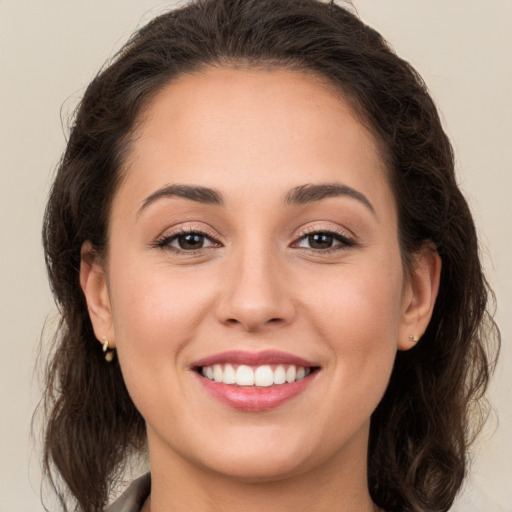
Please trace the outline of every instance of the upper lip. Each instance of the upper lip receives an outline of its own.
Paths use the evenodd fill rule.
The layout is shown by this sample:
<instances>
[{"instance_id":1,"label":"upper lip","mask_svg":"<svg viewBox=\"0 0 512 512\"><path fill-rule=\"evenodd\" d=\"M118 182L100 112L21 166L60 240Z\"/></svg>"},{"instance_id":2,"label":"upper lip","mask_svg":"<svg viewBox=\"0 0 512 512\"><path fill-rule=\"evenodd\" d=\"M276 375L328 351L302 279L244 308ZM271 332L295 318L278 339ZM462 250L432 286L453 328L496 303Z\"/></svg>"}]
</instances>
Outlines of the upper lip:
<instances>
[{"instance_id":1,"label":"upper lip","mask_svg":"<svg viewBox=\"0 0 512 512\"><path fill-rule=\"evenodd\" d=\"M233 350L211 355L194 362L192 366L196 368L200 367L209 366L216 364L233 364L253 366L257 366L267 364L285 364L305 367L305 368L318 366L317 364L295 355L279 351L269 350L255 352L251 352L240 350Z\"/></svg>"}]
</instances>

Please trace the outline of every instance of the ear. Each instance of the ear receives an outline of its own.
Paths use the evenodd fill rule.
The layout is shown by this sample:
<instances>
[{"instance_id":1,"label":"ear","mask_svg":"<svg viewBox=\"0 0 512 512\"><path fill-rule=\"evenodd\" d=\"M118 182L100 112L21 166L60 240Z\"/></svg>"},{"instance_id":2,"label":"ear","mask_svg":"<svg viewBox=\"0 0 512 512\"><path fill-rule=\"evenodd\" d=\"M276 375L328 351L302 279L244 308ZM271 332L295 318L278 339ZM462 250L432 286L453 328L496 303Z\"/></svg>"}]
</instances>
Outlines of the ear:
<instances>
[{"instance_id":1,"label":"ear","mask_svg":"<svg viewBox=\"0 0 512 512\"><path fill-rule=\"evenodd\" d=\"M404 287L402 306L401 320L398 337L398 350L407 350L413 347L419 340L427 328L431 318L439 288L442 262L433 244L426 244L414 257L412 268Z\"/></svg>"},{"instance_id":2,"label":"ear","mask_svg":"<svg viewBox=\"0 0 512 512\"><path fill-rule=\"evenodd\" d=\"M104 268L90 242L86 240L83 244L81 249L80 282L81 287L86 299L89 314L96 338L103 344L103 338L108 339L109 344L109 348L114 348L115 342L113 329L111 308L106 276Z\"/></svg>"}]
</instances>

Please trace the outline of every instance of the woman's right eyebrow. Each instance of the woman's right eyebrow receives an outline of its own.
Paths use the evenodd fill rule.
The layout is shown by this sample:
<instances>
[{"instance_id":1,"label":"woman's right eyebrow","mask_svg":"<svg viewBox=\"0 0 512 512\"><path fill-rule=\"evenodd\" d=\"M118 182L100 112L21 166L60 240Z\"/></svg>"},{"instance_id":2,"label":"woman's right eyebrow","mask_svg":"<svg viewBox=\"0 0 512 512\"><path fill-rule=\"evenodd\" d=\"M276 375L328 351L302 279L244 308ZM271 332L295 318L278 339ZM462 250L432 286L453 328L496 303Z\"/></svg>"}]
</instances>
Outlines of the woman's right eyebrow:
<instances>
[{"instance_id":1,"label":"woman's right eyebrow","mask_svg":"<svg viewBox=\"0 0 512 512\"><path fill-rule=\"evenodd\" d=\"M162 198L178 197L202 203L222 206L224 203L221 193L214 189L202 186L175 184L171 184L157 190L151 194L143 201L142 205L137 214L139 216L149 205Z\"/></svg>"}]
</instances>

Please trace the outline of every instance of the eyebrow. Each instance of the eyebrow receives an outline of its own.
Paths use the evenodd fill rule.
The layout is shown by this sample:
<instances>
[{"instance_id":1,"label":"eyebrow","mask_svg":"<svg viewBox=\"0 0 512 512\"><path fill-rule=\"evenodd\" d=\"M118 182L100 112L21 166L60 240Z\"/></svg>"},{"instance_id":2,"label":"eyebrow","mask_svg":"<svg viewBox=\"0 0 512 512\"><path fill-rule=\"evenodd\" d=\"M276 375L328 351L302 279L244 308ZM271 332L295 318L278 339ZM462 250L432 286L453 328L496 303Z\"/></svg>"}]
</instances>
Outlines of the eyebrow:
<instances>
[{"instance_id":1,"label":"eyebrow","mask_svg":"<svg viewBox=\"0 0 512 512\"><path fill-rule=\"evenodd\" d=\"M207 187L187 185L173 184L159 189L147 197L139 210L138 215L151 204L162 198L178 197L198 202L205 204L218 205L222 206L224 203L222 196L218 191Z\"/></svg>"},{"instance_id":2,"label":"eyebrow","mask_svg":"<svg viewBox=\"0 0 512 512\"><path fill-rule=\"evenodd\" d=\"M285 204L290 205L301 205L332 197L346 196L354 199L358 201L368 208L375 216L376 214L374 207L364 194L349 186L341 183L335 183L313 184L307 184L296 187L290 190L285 199ZM173 184L164 187L154 192L145 199L138 213L138 215L151 204L158 200L163 198L178 197L194 201L205 204L224 206L224 201L222 195L219 191L211 188L201 186L177 184Z\"/></svg>"},{"instance_id":3,"label":"eyebrow","mask_svg":"<svg viewBox=\"0 0 512 512\"><path fill-rule=\"evenodd\" d=\"M358 201L368 208L376 216L375 210L372 204L365 195L350 186L340 183L335 183L313 184L308 184L299 186L292 189L286 196L285 203L292 205L300 205L332 197L346 196L354 199Z\"/></svg>"}]
</instances>

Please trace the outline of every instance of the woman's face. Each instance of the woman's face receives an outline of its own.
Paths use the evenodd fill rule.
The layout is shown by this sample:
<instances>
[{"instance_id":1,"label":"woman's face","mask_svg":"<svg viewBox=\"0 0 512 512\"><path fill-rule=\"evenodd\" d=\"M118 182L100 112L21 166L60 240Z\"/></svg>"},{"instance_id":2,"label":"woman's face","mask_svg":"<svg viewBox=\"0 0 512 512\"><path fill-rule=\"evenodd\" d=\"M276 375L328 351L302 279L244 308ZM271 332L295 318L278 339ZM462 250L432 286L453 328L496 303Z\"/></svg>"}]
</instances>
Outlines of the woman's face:
<instances>
[{"instance_id":1,"label":"woman's face","mask_svg":"<svg viewBox=\"0 0 512 512\"><path fill-rule=\"evenodd\" d=\"M177 79L156 96L143 115L111 213L109 251L104 273L93 265L99 307L90 312L97 337L106 336L116 349L129 393L146 421L152 465L178 463L247 479L271 479L303 472L331 463L364 463L370 417L386 389L397 349L407 346L414 291L404 275L398 243L396 204L373 136L355 119L347 105L311 75L285 70L212 68Z\"/></svg>"}]
</instances>

